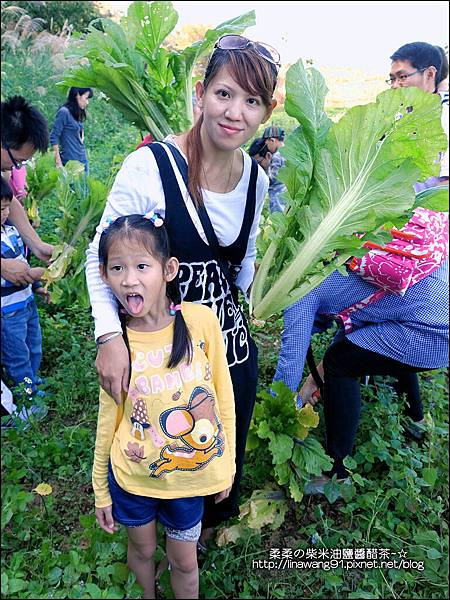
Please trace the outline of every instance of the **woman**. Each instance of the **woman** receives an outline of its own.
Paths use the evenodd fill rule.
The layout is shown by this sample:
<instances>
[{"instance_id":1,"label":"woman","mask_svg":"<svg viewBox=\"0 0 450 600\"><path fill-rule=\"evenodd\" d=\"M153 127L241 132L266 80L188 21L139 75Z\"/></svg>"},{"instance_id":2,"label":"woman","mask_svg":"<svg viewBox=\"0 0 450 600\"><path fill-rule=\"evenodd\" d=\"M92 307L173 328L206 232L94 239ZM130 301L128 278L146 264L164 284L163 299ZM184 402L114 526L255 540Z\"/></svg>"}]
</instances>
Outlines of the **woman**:
<instances>
[{"instance_id":1,"label":"woman","mask_svg":"<svg viewBox=\"0 0 450 600\"><path fill-rule=\"evenodd\" d=\"M89 169L84 140L84 122L86 118L86 109L93 95L92 88L85 88L71 87L69 91L66 103L58 110L54 126L50 136L50 143L54 151L56 168L63 166L70 160L75 160L81 162L84 166L87 174Z\"/></svg>"},{"instance_id":2,"label":"woman","mask_svg":"<svg viewBox=\"0 0 450 600\"><path fill-rule=\"evenodd\" d=\"M242 472L246 438L255 400L257 376L257 349L248 332L247 324L237 301L237 286L246 294L253 280L259 219L268 187L268 177L241 148L256 132L259 126L269 118L276 103L273 97L280 57L276 50L240 36L231 35L222 37L217 43L206 70L204 80L196 84L197 103L202 112L191 131L166 139L164 144L154 144L138 149L125 160L112 188L104 214L108 217L134 213L143 214L153 209L163 217L170 237L173 253L180 262L180 281L183 299L212 306L219 319L224 337L234 392L237 428L236 435L236 477L230 497L216 505L210 496L206 501L202 540L212 533L211 528L238 513L238 487ZM121 389L126 389L129 376L127 351L121 335L102 345L102 341L121 329L113 299L100 279L98 268L99 230L87 253L87 277L96 329L95 333L99 346L96 364L102 386L117 402L121 402ZM221 248L214 249L214 241L202 226L198 211L206 208ZM173 152L189 165L188 189L174 159Z\"/></svg>"},{"instance_id":3,"label":"woman","mask_svg":"<svg viewBox=\"0 0 450 600\"><path fill-rule=\"evenodd\" d=\"M360 379L368 375L390 376L399 381L400 387L396 388L399 393L406 393L408 405L405 412L412 424L421 423L424 417L419 387L412 376L419 372L448 366L448 337L449 333L448 310L448 258L437 269L410 287L403 296L388 294L370 305L361 305L351 316L353 330L347 334L341 327L317 369L323 380L323 397L327 452L335 460L330 475L344 481L348 474L343 460L352 453L358 427L361 406ZM316 288L285 311L281 350L274 381L282 380L293 392L299 388L306 355L312 333L318 333L331 324L330 315L337 315L378 290L375 286L351 271L345 276L335 270ZM316 402L318 386L309 375L298 396L298 405ZM323 494L323 486L330 479L322 477L311 480L306 490Z\"/></svg>"}]
</instances>

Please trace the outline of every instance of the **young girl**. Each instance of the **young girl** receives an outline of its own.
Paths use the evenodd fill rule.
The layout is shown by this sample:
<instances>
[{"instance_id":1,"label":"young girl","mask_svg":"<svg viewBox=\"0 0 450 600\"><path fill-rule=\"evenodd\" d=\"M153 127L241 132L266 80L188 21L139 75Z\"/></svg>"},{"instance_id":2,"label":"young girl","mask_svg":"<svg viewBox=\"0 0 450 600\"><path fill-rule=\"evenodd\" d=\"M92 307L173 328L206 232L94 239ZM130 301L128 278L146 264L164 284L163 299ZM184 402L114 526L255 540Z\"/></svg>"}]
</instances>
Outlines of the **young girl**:
<instances>
[{"instance_id":1,"label":"young girl","mask_svg":"<svg viewBox=\"0 0 450 600\"><path fill-rule=\"evenodd\" d=\"M203 82L196 83L197 100L201 113L195 125L190 131L138 149L128 156L116 178L104 214L118 216L155 210L164 217L174 256L180 261L180 285L183 299L210 306L218 316L225 342L234 392L236 416L236 476L231 495L217 507L210 497L205 501L202 542L212 533L212 527L238 514L238 486L243 467L246 439L255 401L257 380L257 351L237 299L237 287L246 294L253 280L259 219L269 184L266 173L240 147L253 138L260 124L269 118L276 103L273 99L279 56L275 49L236 35L226 35L219 40L208 64ZM100 228L87 253L87 277L97 340L110 339L107 343L100 345L96 363L102 387L120 403L122 387L126 388L128 377L128 358L122 335L110 338L113 332L121 333L121 326L116 314L112 297L99 277L97 248ZM202 208L206 210L218 243L215 249L198 215ZM188 186L171 152L180 152L182 161L188 164Z\"/></svg>"},{"instance_id":2,"label":"young girl","mask_svg":"<svg viewBox=\"0 0 450 600\"><path fill-rule=\"evenodd\" d=\"M176 598L198 598L197 540L200 534L204 495L214 494L216 504L229 495L235 470L235 422L233 392L221 330L216 315L207 307L181 301L178 279L178 261L170 252L167 233L160 217L152 211L143 217L139 215L120 217L107 226L101 235L99 247L100 274L122 307L123 334L128 347L131 372L127 397L120 407L101 389L93 473L96 513L99 526L111 534L116 530L115 521L126 526L128 531L128 563L138 582L144 589L144 598L155 598L153 556L156 546L156 518L165 526L167 540L167 556L171 566L171 583Z\"/></svg>"},{"instance_id":3,"label":"young girl","mask_svg":"<svg viewBox=\"0 0 450 600\"><path fill-rule=\"evenodd\" d=\"M63 166L70 160L75 160L84 164L86 173L89 173L89 168L84 141L84 122L86 118L86 109L93 95L92 88L87 88L71 87L69 91L67 100L65 104L59 108L50 137L50 143L54 151L55 157L55 163L57 167Z\"/></svg>"}]
</instances>

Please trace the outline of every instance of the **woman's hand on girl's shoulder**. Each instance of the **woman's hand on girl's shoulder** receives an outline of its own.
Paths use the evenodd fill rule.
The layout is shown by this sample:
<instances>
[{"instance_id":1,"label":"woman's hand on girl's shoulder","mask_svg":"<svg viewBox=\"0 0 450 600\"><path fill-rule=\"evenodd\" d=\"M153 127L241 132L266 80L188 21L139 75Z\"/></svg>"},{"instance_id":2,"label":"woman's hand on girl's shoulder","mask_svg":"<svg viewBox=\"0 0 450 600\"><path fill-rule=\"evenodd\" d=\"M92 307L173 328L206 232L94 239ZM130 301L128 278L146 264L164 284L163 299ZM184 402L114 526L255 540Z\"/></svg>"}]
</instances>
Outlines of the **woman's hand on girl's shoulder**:
<instances>
[{"instance_id":1,"label":"woman's hand on girl's shoulder","mask_svg":"<svg viewBox=\"0 0 450 600\"><path fill-rule=\"evenodd\" d=\"M108 533L112 534L119 529L118 528L114 521L112 514L112 504L108 506L101 508L96 508L95 512L98 524L102 529Z\"/></svg>"}]
</instances>

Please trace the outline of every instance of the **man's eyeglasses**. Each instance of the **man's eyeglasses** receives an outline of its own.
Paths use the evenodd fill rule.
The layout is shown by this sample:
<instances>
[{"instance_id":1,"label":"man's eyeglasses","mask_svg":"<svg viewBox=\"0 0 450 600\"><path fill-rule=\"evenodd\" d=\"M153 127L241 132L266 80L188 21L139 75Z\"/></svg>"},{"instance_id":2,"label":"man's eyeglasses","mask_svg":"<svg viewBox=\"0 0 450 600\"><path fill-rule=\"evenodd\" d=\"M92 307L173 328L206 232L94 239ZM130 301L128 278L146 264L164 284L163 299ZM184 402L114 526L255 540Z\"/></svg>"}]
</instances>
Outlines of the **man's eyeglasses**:
<instances>
[{"instance_id":1,"label":"man's eyeglasses","mask_svg":"<svg viewBox=\"0 0 450 600\"><path fill-rule=\"evenodd\" d=\"M393 76L386 80L385 81L387 84L392 86L395 82L397 80L401 83L406 82L407 79L412 76L418 73L425 71L428 67L424 67L426 68L419 69L411 73L407 74L402 74L397 76Z\"/></svg>"},{"instance_id":2,"label":"man's eyeglasses","mask_svg":"<svg viewBox=\"0 0 450 600\"><path fill-rule=\"evenodd\" d=\"M3 142L2 146L6 151L11 161L13 166L15 169L19 169L26 165L31 161L27 159L25 160L16 160L12 154L10 150L9 145Z\"/></svg>"},{"instance_id":3,"label":"man's eyeglasses","mask_svg":"<svg viewBox=\"0 0 450 600\"><path fill-rule=\"evenodd\" d=\"M250 47L259 55L272 64L278 67L281 65L279 52L274 48L267 44L259 42L254 42L240 35L224 35L216 42L215 47L216 48L224 50L243 50Z\"/></svg>"}]
</instances>

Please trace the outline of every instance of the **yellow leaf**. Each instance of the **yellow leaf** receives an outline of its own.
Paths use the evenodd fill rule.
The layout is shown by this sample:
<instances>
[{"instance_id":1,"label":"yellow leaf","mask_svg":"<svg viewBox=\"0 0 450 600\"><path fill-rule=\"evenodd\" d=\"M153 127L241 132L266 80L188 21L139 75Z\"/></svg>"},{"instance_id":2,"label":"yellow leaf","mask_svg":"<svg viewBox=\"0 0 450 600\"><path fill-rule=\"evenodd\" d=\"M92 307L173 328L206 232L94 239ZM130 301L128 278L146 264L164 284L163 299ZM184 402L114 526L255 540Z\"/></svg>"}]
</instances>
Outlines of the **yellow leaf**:
<instances>
[{"instance_id":1,"label":"yellow leaf","mask_svg":"<svg viewBox=\"0 0 450 600\"><path fill-rule=\"evenodd\" d=\"M219 547L222 547L230 543L235 543L238 539L242 537L247 530L247 528L240 524L236 524L226 528L222 528L219 532L216 538L216 542Z\"/></svg>"},{"instance_id":2,"label":"yellow leaf","mask_svg":"<svg viewBox=\"0 0 450 600\"><path fill-rule=\"evenodd\" d=\"M41 220L39 216L39 211L38 206L35 200L33 198L31 206L27 209L27 212L28 216L33 223L34 228L35 228L39 227Z\"/></svg>"},{"instance_id":3,"label":"yellow leaf","mask_svg":"<svg viewBox=\"0 0 450 600\"><path fill-rule=\"evenodd\" d=\"M31 491L35 492L41 496L46 496L51 494L53 490L51 485L46 483L41 483Z\"/></svg>"},{"instance_id":4,"label":"yellow leaf","mask_svg":"<svg viewBox=\"0 0 450 600\"><path fill-rule=\"evenodd\" d=\"M62 278L70 264L71 258L75 251L75 248L64 242L64 243L55 247L52 256L52 262L46 269L42 277L42 279L46 281L45 289L47 290L49 285Z\"/></svg>"},{"instance_id":5,"label":"yellow leaf","mask_svg":"<svg viewBox=\"0 0 450 600\"><path fill-rule=\"evenodd\" d=\"M306 404L299 412L298 419L301 425L304 425L305 427L314 428L318 426L319 420L319 415L314 410L311 404Z\"/></svg>"},{"instance_id":6,"label":"yellow leaf","mask_svg":"<svg viewBox=\"0 0 450 600\"><path fill-rule=\"evenodd\" d=\"M306 427L302 425L298 425L296 432L296 437L303 441L304 440L308 437L309 429Z\"/></svg>"},{"instance_id":7,"label":"yellow leaf","mask_svg":"<svg viewBox=\"0 0 450 600\"><path fill-rule=\"evenodd\" d=\"M250 499L240 506L240 517L241 522L246 524L249 528L259 530L268 524L273 530L280 526L284 519L285 513L287 509L285 495L278 490L255 490Z\"/></svg>"}]
</instances>

